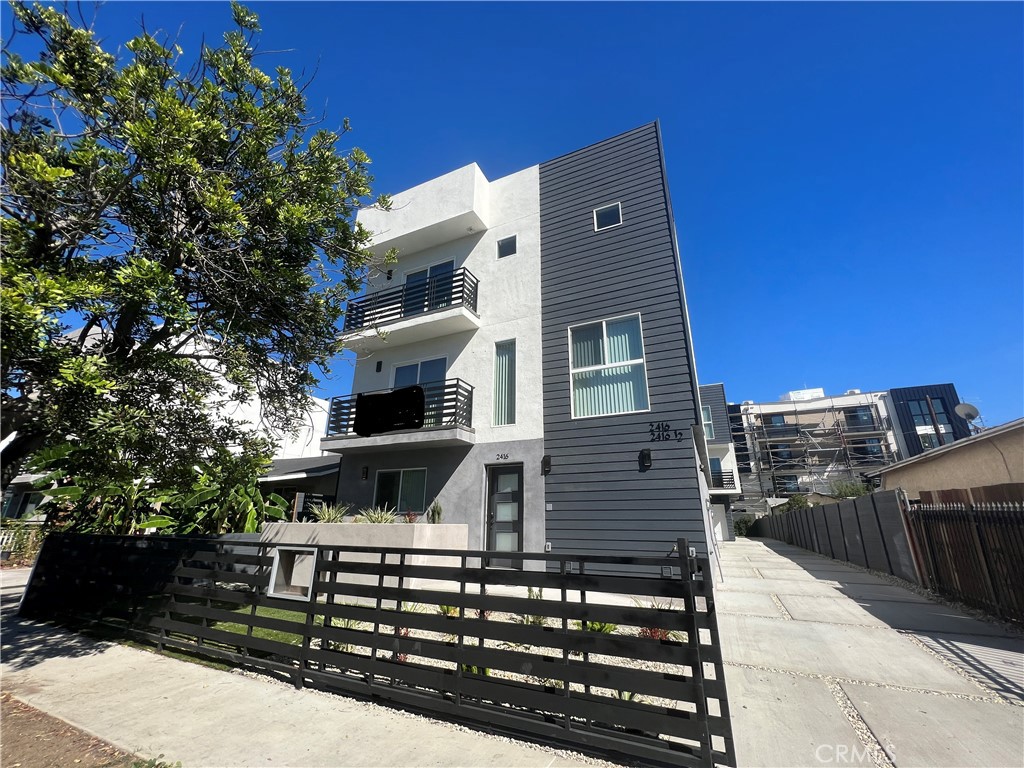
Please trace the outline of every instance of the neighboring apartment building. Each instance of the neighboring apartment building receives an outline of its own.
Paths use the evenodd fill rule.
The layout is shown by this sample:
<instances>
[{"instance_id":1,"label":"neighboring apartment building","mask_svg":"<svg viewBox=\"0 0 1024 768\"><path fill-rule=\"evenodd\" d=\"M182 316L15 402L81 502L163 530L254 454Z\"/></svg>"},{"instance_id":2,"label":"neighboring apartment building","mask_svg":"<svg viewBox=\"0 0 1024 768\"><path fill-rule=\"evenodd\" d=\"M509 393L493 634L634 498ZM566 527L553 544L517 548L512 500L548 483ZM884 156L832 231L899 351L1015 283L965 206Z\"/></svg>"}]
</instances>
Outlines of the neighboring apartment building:
<instances>
[{"instance_id":1,"label":"neighboring apartment building","mask_svg":"<svg viewBox=\"0 0 1024 768\"><path fill-rule=\"evenodd\" d=\"M712 525L717 541L731 540L731 517L732 503L741 495L737 446L733 439L729 410L723 383L699 386L702 429L707 451L706 477L708 488L708 500L711 507Z\"/></svg>"},{"instance_id":2,"label":"neighboring apartment building","mask_svg":"<svg viewBox=\"0 0 1024 768\"><path fill-rule=\"evenodd\" d=\"M490 182L474 163L396 195L392 212L362 211L358 221L374 233L375 252L398 248L398 262L386 265L347 310L344 341L358 353L352 392L369 393L420 384L427 405L423 429L362 436L355 434L356 395L334 398L324 450L344 453L337 498L358 507L385 504L419 514L437 498L447 522L468 523L470 547L507 551L666 555L681 536L706 553L709 527L702 502L693 427L697 419L697 390L685 300L657 124L651 124Z\"/></svg>"},{"instance_id":3,"label":"neighboring apartment building","mask_svg":"<svg viewBox=\"0 0 1024 768\"><path fill-rule=\"evenodd\" d=\"M849 482L860 483L880 467L970 435L970 425L953 411L960 402L952 383L864 393L854 389L838 396L826 396L822 389L801 389L784 394L778 402L758 403L747 401L730 407L733 437L739 447L737 452L744 502L783 498L798 494L832 494L836 483ZM750 511L764 511L756 506Z\"/></svg>"}]
</instances>

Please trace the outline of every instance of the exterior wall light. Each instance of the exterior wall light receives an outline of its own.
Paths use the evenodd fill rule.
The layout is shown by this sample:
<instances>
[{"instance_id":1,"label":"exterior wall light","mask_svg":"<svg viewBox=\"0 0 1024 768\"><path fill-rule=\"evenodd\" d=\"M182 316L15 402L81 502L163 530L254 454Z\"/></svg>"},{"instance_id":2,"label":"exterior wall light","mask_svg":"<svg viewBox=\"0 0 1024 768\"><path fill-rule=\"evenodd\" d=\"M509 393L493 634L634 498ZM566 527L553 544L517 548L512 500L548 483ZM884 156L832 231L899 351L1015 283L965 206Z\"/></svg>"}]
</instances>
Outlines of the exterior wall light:
<instances>
[{"instance_id":1,"label":"exterior wall light","mask_svg":"<svg viewBox=\"0 0 1024 768\"><path fill-rule=\"evenodd\" d=\"M541 472L543 476L547 476L551 471L552 466L551 455L543 455L541 461Z\"/></svg>"},{"instance_id":2,"label":"exterior wall light","mask_svg":"<svg viewBox=\"0 0 1024 768\"><path fill-rule=\"evenodd\" d=\"M364 480L368 480L368 470L369 470L368 466L363 466L361 469L361 480L366 481Z\"/></svg>"},{"instance_id":3,"label":"exterior wall light","mask_svg":"<svg viewBox=\"0 0 1024 768\"><path fill-rule=\"evenodd\" d=\"M638 463L641 471L649 470L652 466L652 452L648 447L640 451L638 455Z\"/></svg>"}]
</instances>

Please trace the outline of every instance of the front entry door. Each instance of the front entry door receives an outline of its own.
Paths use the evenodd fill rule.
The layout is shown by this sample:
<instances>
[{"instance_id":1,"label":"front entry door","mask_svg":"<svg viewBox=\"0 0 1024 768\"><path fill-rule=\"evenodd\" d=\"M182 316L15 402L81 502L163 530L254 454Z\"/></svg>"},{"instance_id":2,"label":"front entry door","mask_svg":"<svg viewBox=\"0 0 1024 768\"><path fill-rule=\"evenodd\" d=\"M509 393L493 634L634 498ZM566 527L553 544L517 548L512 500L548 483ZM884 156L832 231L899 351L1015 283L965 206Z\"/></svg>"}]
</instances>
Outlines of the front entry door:
<instances>
[{"instance_id":1,"label":"front entry door","mask_svg":"<svg viewBox=\"0 0 1024 768\"><path fill-rule=\"evenodd\" d=\"M523 469L521 465L492 467L488 469L487 546L489 550L503 552L523 552ZM492 558L487 565L510 568L522 568L522 561L502 558Z\"/></svg>"}]
</instances>

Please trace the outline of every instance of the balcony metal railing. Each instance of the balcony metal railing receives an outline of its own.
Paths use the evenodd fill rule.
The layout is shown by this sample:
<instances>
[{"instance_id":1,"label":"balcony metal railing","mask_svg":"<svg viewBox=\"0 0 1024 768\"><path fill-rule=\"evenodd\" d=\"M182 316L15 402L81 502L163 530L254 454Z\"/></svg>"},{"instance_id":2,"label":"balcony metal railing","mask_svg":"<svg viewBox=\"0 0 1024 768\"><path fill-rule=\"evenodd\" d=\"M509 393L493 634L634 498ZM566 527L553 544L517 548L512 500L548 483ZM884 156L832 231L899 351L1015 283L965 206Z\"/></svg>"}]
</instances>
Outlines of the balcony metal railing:
<instances>
[{"instance_id":1,"label":"balcony metal railing","mask_svg":"<svg viewBox=\"0 0 1024 768\"><path fill-rule=\"evenodd\" d=\"M420 384L424 391L425 406L424 417L424 428L435 427L472 426L472 411L473 387L460 379L450 379L443 382ZM330 402L327 437L336 436L354 435L357 394L335 397ZM369 392L362 394L375 394L393 391L389 389Z\"/></svg>"},{"instance_id":2,"label":"balcony metal railing","mask_svg":"<svg viewBox=\"0 0 1024 768\"><path fill-rule=\"evenodd\" d=\"M442 309L463 306L477 314L478 279L464 267L449 273L435 276L423 281L408 283L395 288L379 291L349 302L346 312L344 331L349 332L387 324L418 315Z\"/></svg>"},{"instance_id":3,"label":"balcony metal railing","mask_svg":"<svg viewBox=\"0 0 1024 768\"><path fill-rule=\"evenodd\" d=\"M856 422L840 422L840 428L843 432L848 433L881 432L885 431L884 426L874 421L858 421Z\"/></svg>"},{"instance_id":4,"label":"balcony metal railing","mask_svg":"<svg viewBox=\"0 0 1024 768\"><path fill-rule=\"evenodd\" d=\"M712 488L723 489L736 489L735 478L733 472L729 472L710 470Z\"/></svg>"}]
</instances>

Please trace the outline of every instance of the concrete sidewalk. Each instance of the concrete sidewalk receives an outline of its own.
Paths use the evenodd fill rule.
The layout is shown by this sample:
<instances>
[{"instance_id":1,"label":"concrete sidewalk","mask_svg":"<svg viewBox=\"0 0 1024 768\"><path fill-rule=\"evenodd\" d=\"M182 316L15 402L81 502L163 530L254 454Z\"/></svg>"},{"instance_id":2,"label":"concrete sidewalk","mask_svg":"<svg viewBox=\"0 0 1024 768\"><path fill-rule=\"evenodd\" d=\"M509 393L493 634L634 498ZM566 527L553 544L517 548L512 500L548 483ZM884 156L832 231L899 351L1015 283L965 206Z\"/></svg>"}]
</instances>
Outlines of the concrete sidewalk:
<instances>
[{"instance_id":1,"label":"concrete sidewalk","mask_svg":"<svg viewBox=\"0 0 1024 768\"><path fill-rule=\"evenodd\" d=\"M2 686L20 700L128 751L192 768L201 766L509 766L537 767L586 765L582 756L480 732L348 698L310 690L296 690L289 684L206 667L119 645L94 641L65 631L24 621L13 614L29 571L0 571L2 607Z\"/></svg>"},{"instance_id":2,"label":"concrete sidewalk","mask_svg":"<svg viewBox=\"0 0 1024 768\"><path fill-rule=\"evenodd\" d=\"M742 766L789 766L864 765L910 767L1024 766L1024 643L1019 636L931 601L879 577L778 541L741 539L720 546L724 581L716 593L738 762Z\"/></svg>"}]
</instances>

